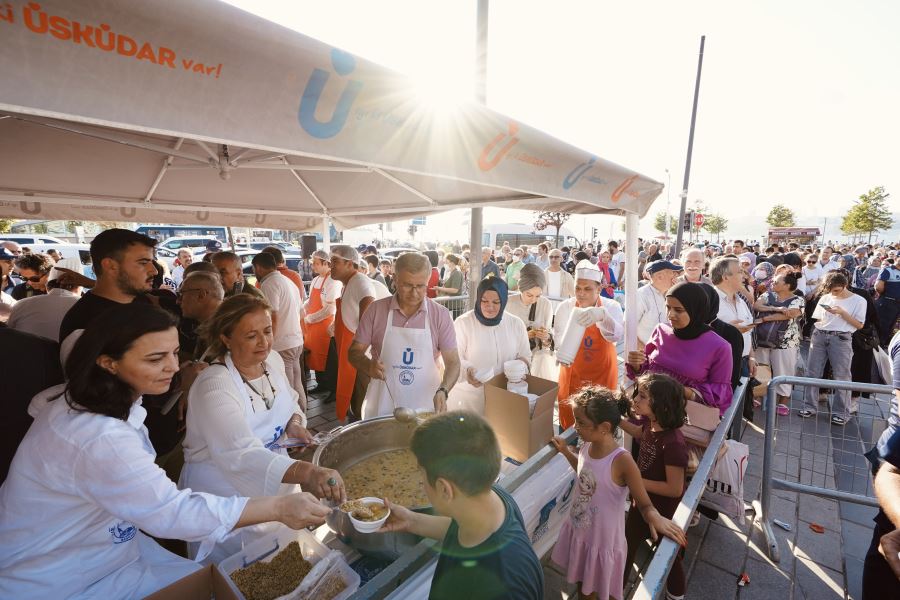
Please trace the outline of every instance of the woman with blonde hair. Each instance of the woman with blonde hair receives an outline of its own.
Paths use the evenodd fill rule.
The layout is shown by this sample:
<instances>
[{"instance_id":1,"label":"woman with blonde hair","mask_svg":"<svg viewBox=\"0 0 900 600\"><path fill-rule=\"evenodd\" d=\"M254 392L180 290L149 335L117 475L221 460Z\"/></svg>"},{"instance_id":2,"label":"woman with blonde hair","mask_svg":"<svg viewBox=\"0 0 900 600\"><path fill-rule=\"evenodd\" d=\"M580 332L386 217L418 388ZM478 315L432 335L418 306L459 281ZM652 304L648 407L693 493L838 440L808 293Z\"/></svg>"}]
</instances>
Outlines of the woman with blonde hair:
<instances>
[{"instance_id":1,"label":"woman with blonde hair","mask_svg":"<svg viewBox=\"0 0 900 600\"><path fill-rule=\"evenodd\" d=\"M264 299L247 294L238 294L225 300L210 320L201 327L200 334L208 345L207 355L214 357L212 364L197 377L189 392L184 444L185 464L178 487L222 495L282 495L300 491L300 486L320 498L342 502L345 496L343 483L337 471L314 466L310 463L291 459L285 447L309 444L313 439L306 427L306 418L298 403L298 394L288 382L280 354L272 350L273 332L270 306ZM218 544L209 558L214 563L236 552L245 544L267 532L271 527L262 526L241 530ZM192 558L199 547L192 543L188 549Z\"/></svg>"}]
</instances>

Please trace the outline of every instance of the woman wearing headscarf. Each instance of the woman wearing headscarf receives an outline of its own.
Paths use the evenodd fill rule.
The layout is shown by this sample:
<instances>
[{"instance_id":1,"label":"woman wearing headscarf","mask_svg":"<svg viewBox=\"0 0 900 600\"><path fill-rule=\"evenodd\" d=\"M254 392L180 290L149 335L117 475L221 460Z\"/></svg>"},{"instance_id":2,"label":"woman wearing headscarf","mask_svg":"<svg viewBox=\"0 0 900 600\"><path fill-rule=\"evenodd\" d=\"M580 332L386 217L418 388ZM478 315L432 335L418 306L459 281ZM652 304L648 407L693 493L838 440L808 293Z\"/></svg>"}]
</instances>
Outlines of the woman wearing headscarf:
<instances>
[{"instance_id":1,"label":"woman wearing headscarf","mask_svg":"<svg viewBox=\"0 0 900 600\"><path fill-rule=\"evenodd\" d=\"M549 300L541 294L547 283L544 271L535 264L527 264L520 270L519 285L519 294L510 297L507 306L507 312L518 317L525 323L532 352L531 374L547 379L555 379L557 371L551 348L553 308Z\"/></svg>"},{"instance_id":2,"label":"woman wearing headscarf","mask_svg":"<svg viewBox=\"0 0 900 600\"><path fill-rule=\"evenodd\" d=\"M525 324L520 318L505 311L508 298L508 286L502 278L490 276L479 282L476 294L475 309L462 314L454 323L461 365L459 383L451 390L448 400L448 410L471 410L483 416L484 410L484 392L483 383L498 374L503 373L504 362L516 359L522 360L530 369L531 353Z\"/></svg>"},{"instance_id":3,"label":"woman wearing headscarf","mask_svg":"<svg viewBox=\"0 0 900 600\"><path fill-rule=\"evenodd\" d=\"M733 358L731 348L727 342L713 331L707 323L709 308L707 294L699 284L683 282L672 287L666 295L667 316L671 324L661 324L656 327L644 350L628 352L627 370L630 377L634 378L647 371L666 374L676 379L684 385L686 398L719 408L721 415L730 406L733 394L732 385Z\"/></svg>"},{"instance_id":4,"label":"woman wearing headscarf","mask_svg":"<svg viewBox=\"0 0 900 600\"><path fill-rule=\"evenodd\" d=\"M618 283L615 274L611 268L611 253L607 250L603 250L598 257L597 267L603 274L605 283L601 287L601 296L614 300L614 293Z\"/></svg>"},{"instance_id":5,"label":"woman wearing headscarf","mask_svg":"<svg viewBox=\"0 0 900 600\"><path fill-rule=\"evenodd\" d=\"M706 321L710 328L730 345L732 354L732 377L731 382L733 391L739 385L743 350L743 336L735 326L718 318L719 306L720 299L715 287L709 284L701 283L701 287L706 294L709 306Z\"/></svg>"},{"instance_id":6,"label":"woman wearing headscarf","mask_svg":"<svg viewBox=\"0 0 900 600\"><path fill-rule=\"evenodd\" d=\"M768 262L759 262L754 268L752 272L752 276L755 282L755 292L757 297L772 291L772 286L776 270L774 265Z\"/></svg>"}]
</instances>

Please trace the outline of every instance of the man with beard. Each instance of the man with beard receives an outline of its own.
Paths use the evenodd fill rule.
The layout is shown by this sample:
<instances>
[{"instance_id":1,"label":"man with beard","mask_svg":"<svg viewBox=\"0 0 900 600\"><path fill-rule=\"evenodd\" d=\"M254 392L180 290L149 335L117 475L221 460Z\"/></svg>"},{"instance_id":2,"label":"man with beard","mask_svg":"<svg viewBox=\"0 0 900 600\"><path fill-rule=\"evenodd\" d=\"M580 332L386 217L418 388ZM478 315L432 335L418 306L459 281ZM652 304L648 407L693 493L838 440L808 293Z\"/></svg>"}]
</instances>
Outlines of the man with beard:
<instances>
[{"instance_id":1,"label":"man with beard","mask_svg":"<svg viewBox=\"0 0 900 600\"><path fill-rule=\"evenodd\" d=\"M67 312L61 323L59 338L61 344L60 353L63 363L82 332L90 322L110 309L121 304L138 303L151 307L155 304L146 293L150 291L158 270L153 262L156 240L134 231L123 229L109 229L98 234L91 243L90 250L93 266L97 279L91 291L78 300ZM175 449L181 437L179 430L178 411L172 409L163 415L162 409L169 398L169 393L159 396L143 396L143 405L147 412L146 425L150 435L150 439L159 457L158 463L163 465L167 459L164 455Z\"/></svg>"}]
</instances>

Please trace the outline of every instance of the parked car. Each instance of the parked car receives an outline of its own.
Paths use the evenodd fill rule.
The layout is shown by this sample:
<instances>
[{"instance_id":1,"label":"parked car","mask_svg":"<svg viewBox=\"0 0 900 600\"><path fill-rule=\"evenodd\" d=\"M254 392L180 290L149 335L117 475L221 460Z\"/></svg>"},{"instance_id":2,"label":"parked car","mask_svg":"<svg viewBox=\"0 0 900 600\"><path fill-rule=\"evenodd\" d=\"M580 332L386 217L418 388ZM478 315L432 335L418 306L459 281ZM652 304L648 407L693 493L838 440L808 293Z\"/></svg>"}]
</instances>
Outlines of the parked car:
<instances>
[{"instance_id":1,"label":"parked car","mask_svg":"<svg viewBox=\"0 0 900 600\"><path fill-rule=\"evenodd\" d=\"M0 235L0 241L11 241L28 248L34 253L46 253L50 250L55 250L64 258L71 258L78 257L85 268L85 273L92 277L90 246L86 244L70 243L55 237L37 234L18 234L6 233Z\"/></svg>"},{"instance_id":2,"label":"parked car","mask_svg":"<svg viewBox=\"0 0 900 600\"><path fill-rule=\"evenodd\" d=\"M217 250L223 250L227 248L214 236L204 236L198 237L182 236L168 238L157 245L157 248L161 248L176 252L183 248L188 248L194 250L204 250L210 241L214 241L218 245Z\"/></svg>"}]
</instances>

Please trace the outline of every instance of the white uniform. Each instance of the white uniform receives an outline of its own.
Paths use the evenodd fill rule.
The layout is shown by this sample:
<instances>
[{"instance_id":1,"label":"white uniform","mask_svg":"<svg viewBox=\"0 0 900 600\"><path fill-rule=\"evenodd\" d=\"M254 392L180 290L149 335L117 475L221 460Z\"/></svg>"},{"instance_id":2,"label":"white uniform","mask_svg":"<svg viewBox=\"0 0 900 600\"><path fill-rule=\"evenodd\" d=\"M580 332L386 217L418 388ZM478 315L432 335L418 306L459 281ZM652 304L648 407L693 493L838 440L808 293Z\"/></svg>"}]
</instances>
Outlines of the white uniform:
<instances>
[{"instance_id":1,"label":"white uniform","mask_svg":"<svg viewBox=\"0 0 900 600\"><path fill-rule=\"evenodd\" d=\"M469 384L466 375L469 368L473 367L478 371L493 367L494 375L502 373L504 362L518 358L523 358L530 363L531 352L524 323L516 316L505 312L499 324L495 326L485 326L478 321L473 311L468 311L459 317L454 323L461 365L459 382L451 390L448 400L448 410L471 410L481 415L484 415L484 387Z\"/></svg>"},{"instance_id":2,"label":"white uniform","mask_svg":"<svg viewBox=\"0 0 900 600\"><path fill-rule=\"evenodd\" d=\"M624 315L620 304L616 301L600 296L600 305L607 311L604 319L592 325L598 328L603 338L615 345L622 340L624 335ZM558 305L554 321L554 338L558 341L562 341L571 312L576 306L577 302L575 298L571 298Z\"/></svg>"},{"instance_id":3,"label":"white uniform","mask_svg":"<svg viewBox=\"0 0 900 600\"><path fill-rule=\"evenodd\" d=\"M542 296L537 299L533 320L529 319L532 306L525 306L521 301L521 296L514 296L509 298L506 309L510 313L520 318L525 324L526 328L543 328L551 332L553 317L553 308L549 300ZM548 345L538 349L536 345L532 353L531 367L530 371L533 375L546 379L555 379L558 371L554 356Z\"/></svg>"},{"instance_id":4,"label":"white uniform","mask_svg":"<svg viewBox=\"0 0 900 600\"><path fill-rule=\"evenodd\" d=\"M16 303L12 308L7 324L10 328L29 333L55 341L58 341L61 322L68 311L81 297L70 291L59 288L49 289L47 294L26 298Z\"/></svg>"},{"instance_id":5,"label":"white uniform","mask_svg":"<svg viewBox=\"0 0 900 600\"><path fill-rule=\"evenodd\" d=\"M422 411L434 410L433 397L441 383L440 371L433 355L433 345L430 322L428 317L429 301L423 302L425 313L425 326L421 329L400 327L396 329L393 325L393 311L389 311L379 360L383 363L386 379L382 381L374 378L370 380L362 410L363 420L392 414L395 407L402 406Z\"/></svg>"},{"instance_id":6,"label":"white uniform","mask_svg":"<svg viewBox=\"0 0 900 600\"><path fill-rule=\"evenodd\" d=\"M154 462L155 455L143 422L147 414L139 400L132 405L127 421L92 413L71 410L65 399L60 397L47 404L37 417L19 447L6 480L0 491L0 598L141 598L198 569L198 565L166 551L138 529L154 536L200 542L202 557L233 528L246 506L247 498L224 498L178 489Z\"/></svg>"},{"instance_id":7,"label":"white uniform","mask_svg":"<svg viewBox=\"0 0 900 600\"><path fill-rule=\"evenodd\" d=\"M651 284L647 284L637 290L638 303L637 336L640 344L644 345L648 342L653 331L659 324L668 323L666 300L664 295Z\"/></svg>"},{"instance_id":8,"label":"white uniform","mask_svg":"<svg viewBox=\"0 0 900 600\"><path fill-rule=\"evenodd\" d=\"M267 409L264 402L241 378L228 355L225 359L225 366L213 365L203 371L192 386L189 395L186 434L184 442L185 464L179 480L179 487L218 495L267 496L288 494L301 491L299 486L281 483L285 473L294 463L284 449L270 450L271 446L284 434L287 423L294 414L300 414L304 425L305 420L297 402L297 393L288 385L281 357L273 350L266 361L269 377L276 392L271 408ZM239 551L241 547L280 525L264 524L240 529L220 542L209 557L209 562L217 562ZM269 381L264 377L249 382L255 389L270 398ZM196 556L200 546L189 543L189 556Z\"/></svg>"}]
</instances>

